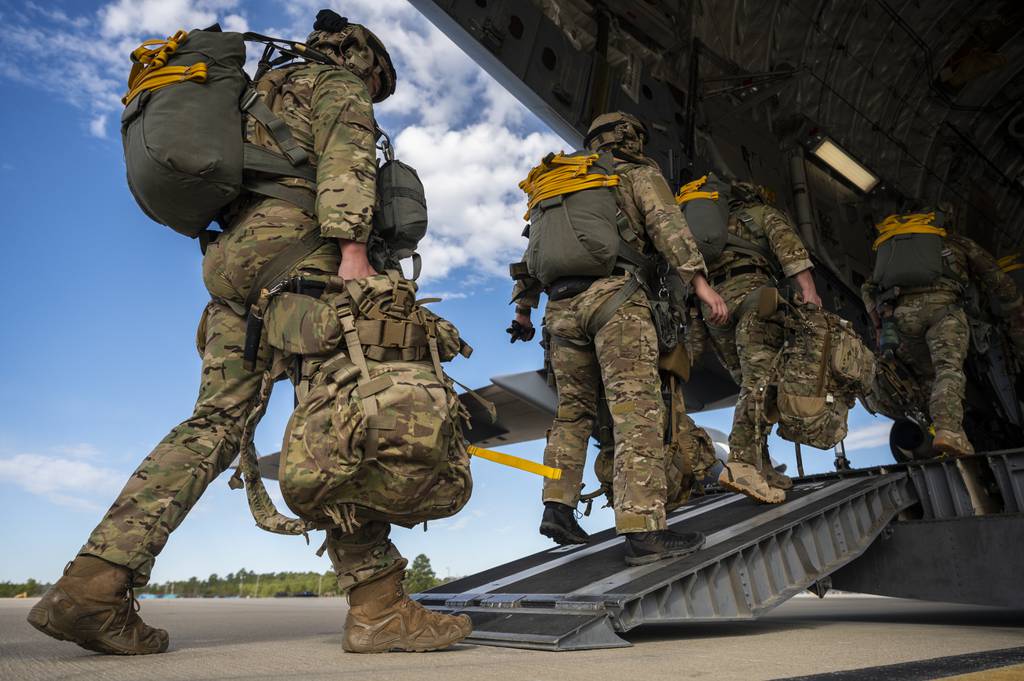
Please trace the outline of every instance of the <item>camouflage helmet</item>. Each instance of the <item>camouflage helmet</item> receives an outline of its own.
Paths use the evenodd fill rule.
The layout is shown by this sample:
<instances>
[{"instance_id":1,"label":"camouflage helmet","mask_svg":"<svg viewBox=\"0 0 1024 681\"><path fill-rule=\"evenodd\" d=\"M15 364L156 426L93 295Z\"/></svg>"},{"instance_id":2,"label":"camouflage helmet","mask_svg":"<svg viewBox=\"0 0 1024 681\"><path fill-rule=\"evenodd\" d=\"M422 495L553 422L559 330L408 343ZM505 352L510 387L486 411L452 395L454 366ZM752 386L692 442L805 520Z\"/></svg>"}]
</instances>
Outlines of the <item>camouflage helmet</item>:
<instances>
[{"instance_id":1,"label":"camouflage helmet","mask_svg":"<svg viewBox=\"0 0 1024 681\"><path fill-rule=\"evenodd\" d=\"M397 79L396 72L389 54L380 39L367 28L359 24L352 23L332 10L325 9L318 12L312 31L306 39L306 45L323 53L364 80L376 73L380 81L380 88L372 94L374 103L382 101L394 93ZM351 48L367 46L376 59L369 63Z\"/></svg>"},{"instance_id":2,"label":"camouflage helmet","mask_svg":"<svg viewBox=\"0 0 1024 681\"><path fill-rule=\"evenodd\" d=\"M647 128L637 117L625 112L619 111L599 115L593 121L584 140L584 146L591 149L599 149L607 145L620 146L640 154L649 136Z\"/></svg>"}]
</instances>

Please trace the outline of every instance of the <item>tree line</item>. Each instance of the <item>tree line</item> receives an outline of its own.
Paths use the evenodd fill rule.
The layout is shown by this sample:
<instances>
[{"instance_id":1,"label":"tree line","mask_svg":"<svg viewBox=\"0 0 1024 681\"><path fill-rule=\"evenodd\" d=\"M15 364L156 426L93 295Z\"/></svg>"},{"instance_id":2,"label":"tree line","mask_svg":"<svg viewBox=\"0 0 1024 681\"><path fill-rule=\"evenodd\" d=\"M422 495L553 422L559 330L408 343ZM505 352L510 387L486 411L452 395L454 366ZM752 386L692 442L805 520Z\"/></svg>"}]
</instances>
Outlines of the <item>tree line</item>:
<instances>
[{"instance_id":1,"label":"tree line","mask_svg":"<svg viewBox=\"0 0 1024 681\"><path fill-rule=\"evenodd\" d=\"M137 590L137 595L150 594L155 596L174 595L185 598L238 597L262 598L280 596L337 596L337 585L333 571L317 572L279 572L259 573L244 569L222 576L215 573L204 579L193 577L187 580L178 580L151 584ZM408 567L404 584L406 592L413 593L434 587L446 581L437 577L426 554L419 554ZM29 597L41 596L49 586L30 579L24 583L0 582L0 598L8 598L24 594Z\"/></svg>"}]
</instances>

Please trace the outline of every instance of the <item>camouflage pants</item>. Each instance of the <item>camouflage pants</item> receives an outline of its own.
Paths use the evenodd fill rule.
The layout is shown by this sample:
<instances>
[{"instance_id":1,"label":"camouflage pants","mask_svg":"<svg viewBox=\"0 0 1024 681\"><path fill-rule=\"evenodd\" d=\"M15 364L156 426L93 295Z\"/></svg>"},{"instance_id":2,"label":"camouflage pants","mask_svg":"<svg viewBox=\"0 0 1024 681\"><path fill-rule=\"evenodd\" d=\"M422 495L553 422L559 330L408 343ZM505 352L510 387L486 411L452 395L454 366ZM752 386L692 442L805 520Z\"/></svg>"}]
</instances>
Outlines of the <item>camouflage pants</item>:
<instances>
[{"instance_id":1,"label":"camouflage pants","mask_svg":"<svg viewBox=\"0 0 1024 681\"><path fill-rule=\"evenodd\" d=\"M197 336L197 347L202 358L199 395L192 416L175 427L140 464L80 552L133 569L136 587L147 584L155 558L165 545L170 533L178 527L212 481L232 463L238 450L244 416L250 411L259 388L260 372L249 372L242 366L246 322L241 314L242 302L262 264L314 226L313 220L291 205L274 199L254 202L230 230L209 247L203 261L204 279L213 299L203 313ZM301 264L299 269L335 273L338 265L338 247L332 241ZM261 348L261 359L266 359L266 348Z\"/></svg>"},{"instance_id":2,"label":"camouflage pants","mask_svg":"<svg viewBox=\"0 0 1024 681\"><path fill-rule=\"evenodd\" d=\"M327 532L327 553L337 576L340 593L346 594L357 585L386 575L405 568L407 562L389 539L390 524L382 521L366 521L350 534L343 533L340 529L333 529Z\"/></svg>"},{"instance_id":3,"label":"camouflage pants","mask_svg":"<svg viewBox=\"0 0 1024 681\"><path fill-rule=\"evenodd\" d=\"M558 393L558 409L549 434L544 456L545 464L564 470L561 480L545 480L542 500L560 502L574 507L578 503L589 440L594 428L602 382L612 419L615 446L613 488L616 529L621 533L665 529L666 480L664 435L665 413L657 367L658 350L656 333L644 292L638 291L612 315L611 319L591 338L585 328L601 304L625 284L625 277L609 277L596 282L586 291L566 300L548 302L543 323L552 335L551 362Z\"/></svg>"},{"instance_id":4,"label":"camouflage pants","mask_svg":"<svg viewBox=\"0 0 1024 681\"><path fill-rule=\"evenodd\" d=\"M709 334L717 356L739 385L740 390L735 407L733 424L729 437L729 460L752 464L760 468L768 459L766 442L772 426L757 409L757 385L767 374L784 341L784 329L782 315L778 313L766 320L759 319L756 308L742 305L754 291L769 283L766 277L749 273L727 281L717 288L732 313L732 318L726 326L708 326Z\"/></svg>"},{"instance_id":5,"label":"camouflage pants","mask_svg":"<svg viewBox=\"0 0 1024 681\"><path fill-rule=\"evenodd\" d=\"M961 433L963 426L966 380L963 368L969 345L969 329L965 312L956 302L956 298L949 294L918 294L901 298L893 314L901 341L895 353L921 380L930 385L929 414L935 428Z\"/></svg>"}]
</instances>

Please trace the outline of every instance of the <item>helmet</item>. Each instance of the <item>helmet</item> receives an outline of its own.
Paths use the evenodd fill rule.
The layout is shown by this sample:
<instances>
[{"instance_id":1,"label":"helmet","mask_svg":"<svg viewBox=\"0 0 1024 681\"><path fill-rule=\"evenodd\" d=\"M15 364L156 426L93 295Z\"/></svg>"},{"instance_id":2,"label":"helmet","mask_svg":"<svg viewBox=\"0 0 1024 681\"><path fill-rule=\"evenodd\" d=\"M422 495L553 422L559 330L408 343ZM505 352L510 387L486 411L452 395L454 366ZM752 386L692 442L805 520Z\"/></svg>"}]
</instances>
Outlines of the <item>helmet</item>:
<instances>
[{"instance_id":1,"label":"helmet","mask_svg":"<svg viewBox=\"0 0 1024 681\"><path fill-rule=\"evenodd\" d=\"M391 58L380 39L364 26L350 22L331 10L325 9L318 12L313 32L306 38L306 45L323 53L364 80L375 74L380 79L380 88L372 94L374 103L382 101L394 93L397 77ZM374 58L369 58L364 48L368 48Z\"/></svg>"},{"instance_id":2,"label":"helmet","mask_svg":"<svg viewBox=\"0 0 1024 681\"><path fill-rule=\"evenodd\" d=\"M644 145L649 137L647 128L639 119L631 114L620 111L598 115L593 121L584 140L584 146L591 149L596 150L608 145L622 147L635 153L642 153Z\"/></svg>"}]
</instances>

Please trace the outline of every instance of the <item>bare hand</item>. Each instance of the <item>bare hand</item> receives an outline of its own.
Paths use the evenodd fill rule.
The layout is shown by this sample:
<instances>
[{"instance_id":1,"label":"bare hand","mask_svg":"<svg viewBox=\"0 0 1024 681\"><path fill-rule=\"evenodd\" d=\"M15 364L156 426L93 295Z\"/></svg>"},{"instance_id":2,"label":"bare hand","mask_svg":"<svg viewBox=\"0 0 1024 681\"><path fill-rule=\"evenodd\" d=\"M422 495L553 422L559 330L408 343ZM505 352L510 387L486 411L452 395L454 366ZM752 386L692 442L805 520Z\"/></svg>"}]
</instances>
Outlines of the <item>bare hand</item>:
<instances>
[{"instance_id":1,"label":"bare hand","mask_svg":"<svg viewBox=\"0 0 1024 681\"><path fill-rule=\"evenodd\" d=\"M696 275L692 282L696 296L709 308L709 313L707 317L707 321L712 324L718 326L724 325L729 320L729 309L722 297L712 288L703 275Z\"/></svg>"},{"instance_id":2,"label":"bare hand","mask_svg":"<svg viewBox=\"0 0 1024 681\"><path fill-rule=\"evenodd\" d=\"M822 308L822 302L820 297L816 290L816 286L810 268L795 275L795 279L801 290L800 296L805 304L812 304Z\"/></svg>"},{"instance_id":3,"label":"bare hand","mask_svg":"<svg viewBox=\"0 0 1024 681\"><path fill-rule=\"evenodd\" d=\"M341 261L337 275L346 281L350 280L361 279L377 275L378 273L370 264L368 260L366 245L355 241L340 240L341 256Z\"/></svg>"}]
</instances>

